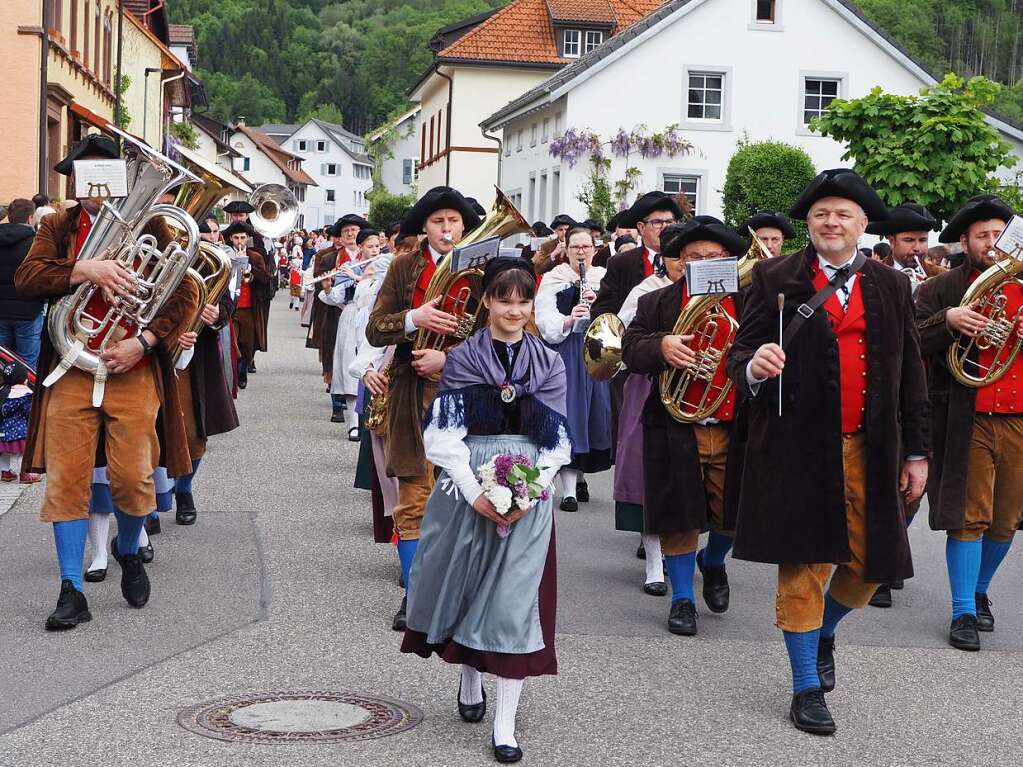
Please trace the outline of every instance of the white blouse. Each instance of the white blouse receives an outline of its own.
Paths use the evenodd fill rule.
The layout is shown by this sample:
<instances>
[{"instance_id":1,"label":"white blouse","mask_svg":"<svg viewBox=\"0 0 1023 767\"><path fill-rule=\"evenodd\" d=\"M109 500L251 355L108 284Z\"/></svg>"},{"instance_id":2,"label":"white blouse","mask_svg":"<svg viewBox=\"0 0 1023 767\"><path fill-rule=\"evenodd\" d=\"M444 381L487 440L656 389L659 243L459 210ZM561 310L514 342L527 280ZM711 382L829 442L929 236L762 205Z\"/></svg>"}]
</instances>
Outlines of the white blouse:
<instances>
[{"instance_id":1,"label":"white blouse","mask_svg":"<svg viewBox=\"0 0 1023 767\"><path fill-rule=\"evenodd\" d=\"M638 309L638 301L643 295L673 284L668 277L654 274L646 278L633 288L626 298L618 314L619 318L627 328L635 317Z\"/></svg>"},{"instance_id":2,"label":"white blouse","mask_svg":"<svg viewBox=\"0 0 1023 767\"><path fill-rule=\"evenodd\" d=\"M564 326L566 315L559 311L557 305L557 295L563 290L578 285L579 275L568 264L560 264L542 277L535 301L535 319L542 338L549 344L560 344L571 334L571 327L566 330ZM606 273L605 268L593 266L586 270L586 280L593 292L599 292L600 283Z\"/></svg>"}]
</instances>

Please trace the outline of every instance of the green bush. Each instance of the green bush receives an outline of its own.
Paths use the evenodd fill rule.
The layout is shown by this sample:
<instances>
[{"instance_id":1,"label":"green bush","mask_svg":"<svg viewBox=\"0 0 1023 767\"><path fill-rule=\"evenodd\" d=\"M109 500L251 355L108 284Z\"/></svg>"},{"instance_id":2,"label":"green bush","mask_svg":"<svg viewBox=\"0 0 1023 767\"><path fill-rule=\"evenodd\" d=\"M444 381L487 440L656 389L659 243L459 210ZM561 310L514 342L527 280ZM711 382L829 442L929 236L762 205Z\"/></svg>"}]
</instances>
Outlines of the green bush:
<instances>
[{"instance_id":1,"label":"green bush","mask_svg":"<svg viewBox=\"0 0 1023 767\"><path fill-rule=\"evenodd\" d=\"M408 208L414 204L415 200L412 195L395 195L383 190L375 190L367 194L370 201L368 220L376 228L382 231L390 224L402 218Z\"/></svg>"},{"instance_id":2,"label":"green bush","mask_svg":"<svg viewBox=\"0 0 1023 767\"><path fill-rule=\"evenodd\" d=\"M786 213L806 186L817 175L812 160L804 150L781 142L770 141L751 143L740 141L738 149L730 160L722 193L725 223L737 228L750 216L760 210L769 209ZM804 222L793 221L796 237L786 243L785 252L792 252L806 246L808 240Z\"/></svg>"}]
</instances>

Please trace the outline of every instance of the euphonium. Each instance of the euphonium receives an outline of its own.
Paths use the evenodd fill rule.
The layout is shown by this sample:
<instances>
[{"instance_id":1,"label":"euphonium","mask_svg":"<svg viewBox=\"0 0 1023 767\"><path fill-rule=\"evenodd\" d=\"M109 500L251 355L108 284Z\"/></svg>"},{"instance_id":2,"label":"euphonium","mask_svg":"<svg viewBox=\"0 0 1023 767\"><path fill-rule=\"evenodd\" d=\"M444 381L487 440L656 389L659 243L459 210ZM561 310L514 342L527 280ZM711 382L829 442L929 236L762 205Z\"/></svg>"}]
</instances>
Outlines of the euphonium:
<instances>
[{"instance_id":1,"label":"euphonium","mask_svg":"<svg viewBox=\"0 0 1023 767\"><path fill-rule=\"evenodd\" d=\"M424 295L424 304L442 296L438 307L458 318L458 328L450 336L423 329L419 330L414 345L415 350L434 349L445 350L465 339L482 323L482 268L473 267L454 273L451 269L451 253L441 259ZM479 226L463 237L456 247L462 247L495 236L504 238L531 230L529 224L500 189L496 187L496 200L490 212Z\"/></svg>"},{"instance_id":2,"label":"euphonium","mask_svg":"<svg viewBox=\"0 0 1023 767\"><path fill-rule=\"evenodd\" d=\"M1010 317L1006 313L1007 299L1003 291L1005 284L1018 280L1023 271L1023 248L1017 248L1014 253L1008 254L996 248L993 253L1002 257L987 269L969 286L960 303L960 307L970 307L989 318L987 324L979 334L971 338L961 334L947 350L946 359L948 370L958 382L970 388L980 388L996 382L1005 375L1023 348L1023 337L1019 326L1023 316L1023 307ZM979 357L981 352L993 352L990 364L981 364Z\"/></svg>"},{"instance_id":3,"label":"euphonium","mask_svg":"<svg viewBox=\"0 0 1023 767\"><path fill-rule=\"evenodd\" d=\"M192 173L129 135L111 126L107 129L123 139L128 181L128 196L113 203L105 201L76 259L114 259L135 275L136 285L134 294L115 297L112 303L108 302L98 286L84 282L70 295L63 297L52 307L48 319L49 335L61 360L42 384L49 387L73 366L95 376L93 406L100 407L108 372L100 356L107 348L125 338L138 336L154 319L177 289L196 258L199 245L198 228L193 218L175 205L153 204L162 194L184 182L199 181ZM183 234L183 242L173 241L160 251L155 237L143 232L151 220L169 218Z\"/></svg>"},{"instance_id":4,"label":"euphonium","mask_svg":"<svg viewBox=\"0 0 1023 767\"><path fill-rule=\"evenodd\" d=\"M710 417L726 399L733 384L726 378L724 384L715 384L714 379L724 362L738 330L738 322L721 306L726 295L712 294L691 299L683 308L672 332L673 335L693 335L691 345L697 360L685 369L670 368L661 373L659 382L662 403L673 418L681 423L695 423ZM752 241L749 250L738 263L740 290L748 286L752 279L752 271L756 263L769 257L769 251L751 228Z\"/></svg>"}]
</instances>

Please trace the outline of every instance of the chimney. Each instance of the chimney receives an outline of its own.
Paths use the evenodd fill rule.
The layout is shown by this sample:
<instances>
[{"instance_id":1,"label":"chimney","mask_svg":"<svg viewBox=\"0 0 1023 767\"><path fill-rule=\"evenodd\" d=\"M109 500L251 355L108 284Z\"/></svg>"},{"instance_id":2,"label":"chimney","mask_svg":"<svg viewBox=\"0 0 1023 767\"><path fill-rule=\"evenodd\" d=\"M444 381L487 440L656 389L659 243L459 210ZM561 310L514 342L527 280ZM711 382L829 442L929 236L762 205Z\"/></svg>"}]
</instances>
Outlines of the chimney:
<instances>
[{"instance_id":1,"label":"chimney","mask_svg":"<svg viewBox=\"0 0 1023 767\"><path fill-rule=\"evenodd\" d=\"M236 125L240 127L245 127L246 123L245 122L245 117L243 116L238 116L236 120Z\"/></svg>"}]
</instances>

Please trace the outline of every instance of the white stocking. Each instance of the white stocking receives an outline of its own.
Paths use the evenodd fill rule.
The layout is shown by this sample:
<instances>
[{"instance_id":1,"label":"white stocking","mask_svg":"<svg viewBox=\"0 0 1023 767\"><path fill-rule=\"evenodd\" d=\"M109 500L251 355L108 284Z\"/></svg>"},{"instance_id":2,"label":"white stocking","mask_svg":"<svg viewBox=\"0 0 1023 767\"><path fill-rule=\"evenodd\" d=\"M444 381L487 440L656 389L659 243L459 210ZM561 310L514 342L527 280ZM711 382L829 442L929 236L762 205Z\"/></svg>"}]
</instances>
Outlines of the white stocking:
<instances>
[{"instance_id":1,"label":"white stocking","mask_svg":"<svg viewBox=\"0 0 1023 767\"><path fill-rule=\"evenodd\" d=\"M477 705L483 702L482 679L481 673L476 669L469 665L461 664L461 675L459 699L460 703L467 705Z\"/></svg>"},{"instance_id":2,"label":"white stocking","mask_svg":"<svg viewBox=\"0 0 1023 767\"><path fill-rule=\"evenodd\" d=\"M660 539L658 534L642 535L642 542L646 556L645 562L646 576L645 583L664 582L663 563Z\"/></svg>"},{"instance_id":3,"label":"white stocking","mask_svg":"<svg viewBox=\"0 0 1023 767\"><path fill-rule=\"evenodd\" d=\"M90 513L88 519L88 538L92 559L87 571L108 569L108 539L111 514L107 513Z\"/></svg>"},{"instance_id":4,"label":"white stocking","mask_svg":"<svg viewBox=\"0 0 1023 767\"><path fill-rule=\"evenodd\" d=\"M569 497L576 498L576 493L577 483L581 472L568 468L561 468L560 473L563 490L563 497Z\"/></svg>"},{"instance_id":5,"label":"white stocking","mask_svg":"<svg viewBox=\"0 0 1023 767\"><path fill-rule=\"evenodd\" d=\"M515 720L520 694L525 680L496 677L497 682L494 724L494 741L497 745L518 746L514 733L515 729Z\"/></svg>"},{"instance_id":6,"label":"white stocking","mask_svg":"<svg viewBox=\"0 0 1023 767\"><path fill-rule=\"evenodd\" d=\"M139 542L138 546L140 549L146 547L149 543L149 537L144 525L143 526L140 531Z\"/></svg>"}]
</instances>

